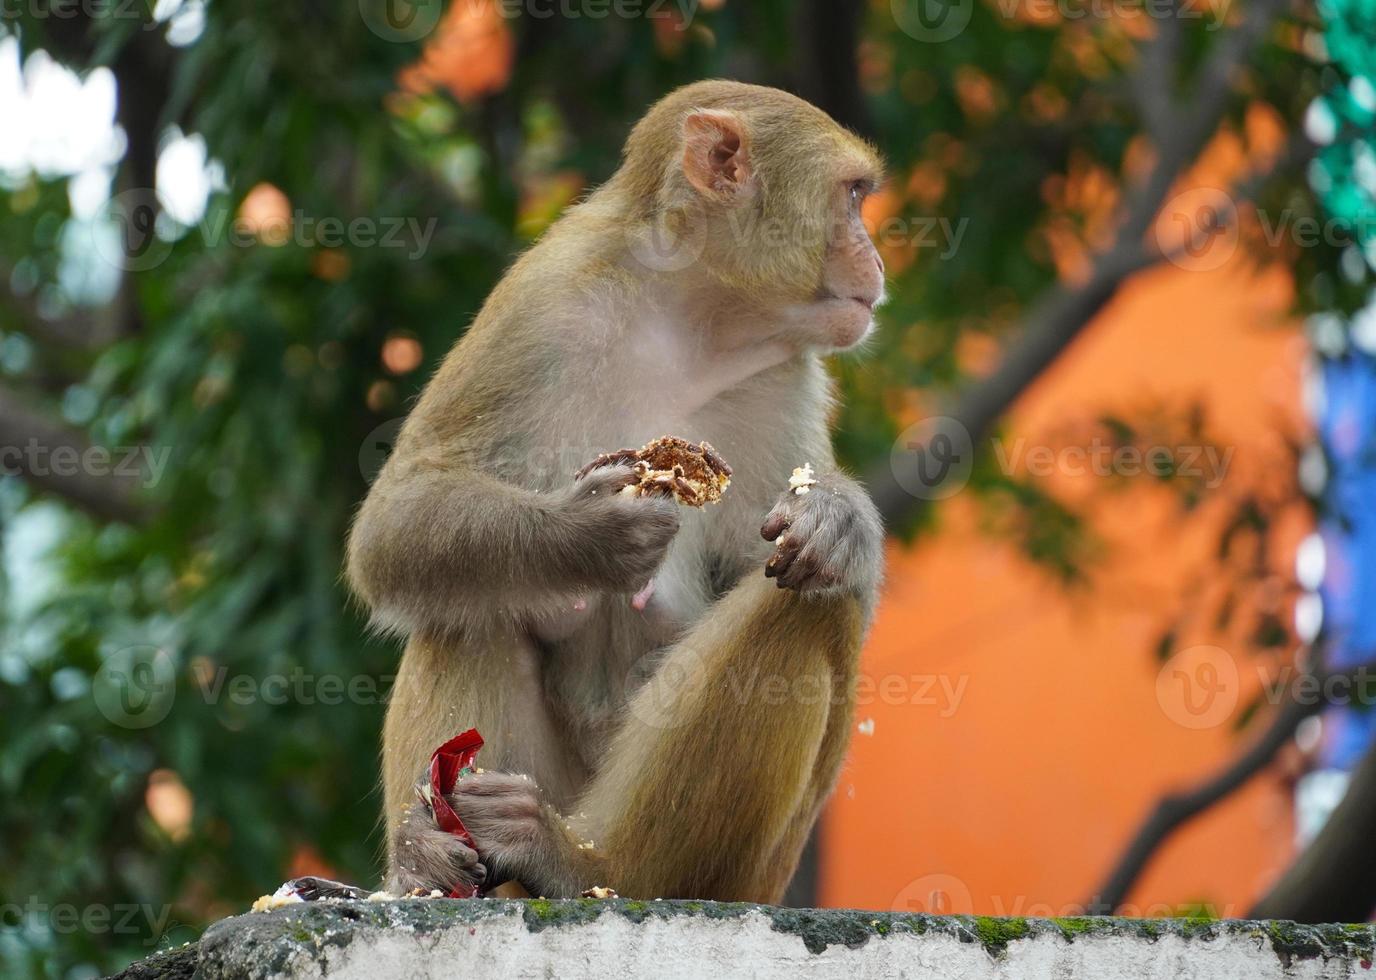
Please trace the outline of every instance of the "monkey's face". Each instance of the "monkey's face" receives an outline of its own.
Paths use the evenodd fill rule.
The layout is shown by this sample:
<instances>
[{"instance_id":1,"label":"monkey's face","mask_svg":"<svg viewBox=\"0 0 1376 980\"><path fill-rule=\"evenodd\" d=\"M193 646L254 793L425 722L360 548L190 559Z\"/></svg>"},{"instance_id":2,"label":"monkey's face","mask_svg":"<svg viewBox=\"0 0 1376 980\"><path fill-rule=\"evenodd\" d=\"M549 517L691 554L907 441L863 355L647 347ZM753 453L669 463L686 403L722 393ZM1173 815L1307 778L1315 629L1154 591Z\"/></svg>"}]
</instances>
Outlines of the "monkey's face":
<instances>
[{"instance_id":1,"label":"monkey's face","mask_svg":"<svg viewBox=\"0 0 1376 980\"><path fill-rule=\"evenodd\" d=\"M874 190L875 182L873 175L847 177L832 189L831 220L822 264L821 283L816 301L827 306L833 326L832 338L834 348L843 349L859 344L873 330L875 309L883 301L885 293L884 265L862 220L861 209L865 197Z\"/></svg>"},{"instance_id":2,"label":"monkey's face","mask_svg":"<svg viewBox=\"0 0 1376 980\"><path fill-rule=\"evenodd\" d=\"M863 201L880 183L880 162L871 148L815 108L784 93L773 93L772 103L747 110L697 109L683 119L681 168L692 198L689 207L701 210L704 265L717 282L747 299L751 306L794 313L802 306L807 326L805 343L840 350L860 343L872 329L874 310L884 299L884 266L860 215Z\"/></svg>"}]
</instances>

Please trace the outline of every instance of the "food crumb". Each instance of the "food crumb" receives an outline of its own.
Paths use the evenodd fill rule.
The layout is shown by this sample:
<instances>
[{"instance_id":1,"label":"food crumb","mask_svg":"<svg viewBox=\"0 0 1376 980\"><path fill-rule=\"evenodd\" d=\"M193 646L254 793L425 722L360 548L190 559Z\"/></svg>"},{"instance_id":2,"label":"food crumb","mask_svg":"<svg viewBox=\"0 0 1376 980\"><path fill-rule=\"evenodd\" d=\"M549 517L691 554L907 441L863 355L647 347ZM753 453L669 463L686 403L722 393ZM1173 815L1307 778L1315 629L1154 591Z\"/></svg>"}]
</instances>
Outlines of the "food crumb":
<instances>
[{"instance_id":1,"label":"food crumb","mask_svg":"<svg viewBox=\"0 0 1376 980\"><path fill-rule=\"evenodd\" d=\"M802 495L808 493L817 482L813 468L810 463L806 463L802 466L794 468L789 479L790 490L796 495Z\"/></svg>"},{"instance_id":2,"label":"food crumb","mask_svg":"<svg viewBox=\"0 0 1376 980\"><path fill-rule=\"evenodd\" d=\"M861 735L872 736L875 730L875 722L873 718L866 718L857 725L857 730Z\"/></svg>"},{"instance_id":3,"label":"food crumb","mask_svg":"<svg viewBox=\"0 0 1376 980\"><path fill-rule=\"evenodd\" d=\"M302 898L294 892L278 893L261 896L252 903L251 912L264 912L290 905L303 902Z\"/></svg>"}]
</instances>

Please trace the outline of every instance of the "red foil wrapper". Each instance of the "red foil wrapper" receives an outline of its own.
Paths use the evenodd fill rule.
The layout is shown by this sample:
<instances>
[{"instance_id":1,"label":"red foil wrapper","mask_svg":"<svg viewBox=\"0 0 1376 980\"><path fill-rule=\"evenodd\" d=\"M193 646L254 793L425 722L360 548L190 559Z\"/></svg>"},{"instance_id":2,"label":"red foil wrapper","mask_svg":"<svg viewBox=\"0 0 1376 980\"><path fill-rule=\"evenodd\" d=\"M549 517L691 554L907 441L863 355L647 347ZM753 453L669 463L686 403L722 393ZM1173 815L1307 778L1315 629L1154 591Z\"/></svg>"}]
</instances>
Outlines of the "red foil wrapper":
<instances>
[{"instance_id":1,"label":"red foil wrapper","mask_svg":"<svg viewBox=\"0 0 1376 980\"><path fill-rule=\"evenodd\" d=\"M477 849L475 841L446 798L452 792L462 773L472 769L478 752L485 743L476 729L469 729L446 742L434 751L431 759L429 780L431 789L429 803L437 825L442 830L458 837L470 848ZM447 895L452 898L472 898L478 896L479 888L474 885L457 885Z\"/></svg>"}]
</instances>

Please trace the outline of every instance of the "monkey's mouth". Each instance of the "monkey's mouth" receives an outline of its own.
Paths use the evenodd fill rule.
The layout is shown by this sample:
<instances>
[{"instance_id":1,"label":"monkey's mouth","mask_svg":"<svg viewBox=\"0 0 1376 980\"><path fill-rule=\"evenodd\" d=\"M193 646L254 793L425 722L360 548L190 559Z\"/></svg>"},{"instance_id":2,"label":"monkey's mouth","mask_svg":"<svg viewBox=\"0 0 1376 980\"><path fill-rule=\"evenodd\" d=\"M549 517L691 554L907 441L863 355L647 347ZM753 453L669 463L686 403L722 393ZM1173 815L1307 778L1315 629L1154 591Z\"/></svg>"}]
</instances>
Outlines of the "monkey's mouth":
<instances>
[{"instance_id":1,"label":"monkey's mouth","mask_svg":"<svg viewBox=\"0 0 1376 980\"><path fill-rule=\"evenodd\" d=\"M858 304L868 312L873 313L879 300L858 296L842 296L829 292L825 292L819 297L820 301L825 302L831 301L852 302Z\"/></svg>"}]
</instances>

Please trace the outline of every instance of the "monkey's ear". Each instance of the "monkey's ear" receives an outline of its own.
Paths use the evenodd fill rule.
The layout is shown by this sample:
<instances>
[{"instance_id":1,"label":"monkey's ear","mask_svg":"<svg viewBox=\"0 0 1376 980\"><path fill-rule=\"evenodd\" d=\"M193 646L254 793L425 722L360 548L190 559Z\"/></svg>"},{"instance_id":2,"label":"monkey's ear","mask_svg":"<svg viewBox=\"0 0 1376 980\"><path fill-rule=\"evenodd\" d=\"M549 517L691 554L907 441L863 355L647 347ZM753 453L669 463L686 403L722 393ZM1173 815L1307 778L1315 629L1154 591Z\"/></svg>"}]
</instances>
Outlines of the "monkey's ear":
<instances>
[{"instance_id":1,"label":"monkey's ear","mask_svg":"<svg viewBox=\"0 0 1376 980\"><path fill-rule=\"evenodd\" d=\"M723 110L696 110L686 117L683 127L684 139L683 171L690 184L705 197L724 203L736 201L753 189L753 169L750 156L748 134L742 120L733 113Z\"/></svg>"}]
</instances>

